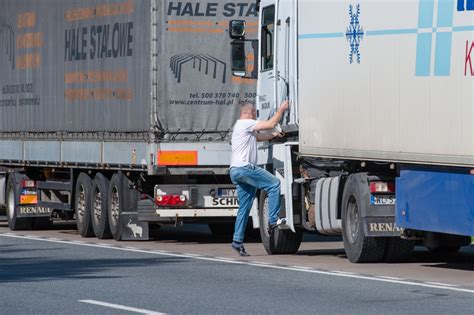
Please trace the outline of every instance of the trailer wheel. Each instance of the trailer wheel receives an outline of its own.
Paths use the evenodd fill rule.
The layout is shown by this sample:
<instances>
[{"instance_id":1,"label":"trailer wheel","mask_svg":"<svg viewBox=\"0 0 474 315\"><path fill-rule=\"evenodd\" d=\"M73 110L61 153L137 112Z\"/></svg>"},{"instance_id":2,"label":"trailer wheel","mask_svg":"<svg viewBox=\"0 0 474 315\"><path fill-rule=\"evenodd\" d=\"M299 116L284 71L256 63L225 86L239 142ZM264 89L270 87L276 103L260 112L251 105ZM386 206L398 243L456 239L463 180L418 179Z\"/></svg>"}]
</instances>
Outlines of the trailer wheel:
<instances>
[{"instance_id":1,"label":"trailer wheel","mask_svg":"<svg viewBox=\"0 0 474 315\"><path fill-rule=\"evenodd\" d=\"M367 185L366 174L354 174L349 176L345 185L344 189L342 205L342 214L343 242L346 255L350 261L354 263L375 262L379 262L383 260L386 243L386 239L382 237L376 238L366 236L363 228L362 211L368 207L368 196L363 193L362 185Z\"/></svg>"},{"instance_id":2,"label":"trailer wheel","mask_svg":"<svg viewBox=\"0 0 474 315\"><path fill-rule=\"evenodd\" d=\"M121 230L123 225L121 221L122 213L125 212L129 213L133 212L137 212L138 201L139 199L139 194L137 190L129 188L129 179L120 172L113 175L109 185L108 196L108 214L110 230L113 238L116 240L121 240L123 231Z\"/></svg>"},{"instance_id":3,"label":"trailer wheel","mask_svg":"<svg viewBox=\"0 0 474 315\"><path fill-rule=\"evenodd\" d=\"M92 225L95 236L100 239L110 239L112 236L110 230L108 218L108 199L109 181L102 173L97 173L92 183L92 201L91 209Z\"/></svg>"},{"instance_id":4,"label":"trailer wheel","mask_svg":"<svg viewBox=\"0 0 474 315\"><path fill-rule=\"evenodd\" d=\"M406 240L396 237L391 237L386 239L386 247L384 257L384 261L391 263L399 262L403 262L407 261L410 257L414 249L415 242L410 240Z\"/></svg>"},{"instance_id":5,"label":"trailer wheel","mask_svg":"<svg viewBox=\"0 0 474 315\"><path fill-rule=\"evenodd\" d=\"M78 177L76 182L75 193L75 203L74 205L76 217L76 223L79 234L83 237L90 237L94 235L92 226L91 217L91 188L92 184L91 179L88 175L84 173L80 173Z\"/></svg>"},{"instance_id":6,"label":"trailer wheel","mask_svg":"<svg viewBox=\"0 0 474 315\"><path fill-rule=\"evenodd\" d=\"M9 228L14 231L19 230L27 230L31 229L33 220L32 218L18 218L17 214L18 210L19 192L19 183L24 176L24 175L13 173L8 177L6 194L7 208L6 212L8 223Z\"/></svg>"},{"instance_id":7,"label":"trailer wheel","mask_svg":"<svg viewBox=\"0 0 474 315\"><path fill-rule=\"evenodd\" d=\"M301 229L297 228L295 234L290 230L275 229L271 234L268 231L268 219L269 215L268 208L268 198L266 192L262 191L260 195L259 204L259 211L260 233L263 245L268 254L272 255L275 254L295 254L301 245L303 232Z\"/></svg>"}]
</instances>

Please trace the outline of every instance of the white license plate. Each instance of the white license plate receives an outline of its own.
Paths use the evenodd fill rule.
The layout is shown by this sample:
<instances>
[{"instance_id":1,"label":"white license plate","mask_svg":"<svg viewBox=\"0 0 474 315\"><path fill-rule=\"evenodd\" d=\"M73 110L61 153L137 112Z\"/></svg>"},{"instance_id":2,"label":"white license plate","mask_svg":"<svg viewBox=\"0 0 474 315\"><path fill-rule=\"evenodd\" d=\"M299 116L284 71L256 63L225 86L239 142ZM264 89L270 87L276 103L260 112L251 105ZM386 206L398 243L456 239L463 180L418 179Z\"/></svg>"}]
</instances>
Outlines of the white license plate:
<instances>
[{"instance_id":1,"label":"white license plate","mask_svg":"<svg viewBox=\"0 0 474 315\"><path fill-rule=\"evenodd\" d=\"M204 196L204 206L207 208L238 208L238 198L234 197L220 197Z\"/></svg>"},{"instance_id":2,"label":"white license plate","mask_svg":"<svg viewBox=\"0 0 474 315\"><path fill-rule=\"evenodd\" d=\"M395 196L393 195L383 196L379 196L371 195L371 205L395 205L396 201Z\"/></svg>"},{"instance_id":3,"label":"white license plate","mask_svg":"<svg viewBox=\"0 0 474 315\"><path fill-rule=\"evenodd\" d=\"M218 188L217 197L220 198L226 198L230 197L235 198L237 197L237 194L236 189L228 188Z\"/></svg>"}]
</instances>

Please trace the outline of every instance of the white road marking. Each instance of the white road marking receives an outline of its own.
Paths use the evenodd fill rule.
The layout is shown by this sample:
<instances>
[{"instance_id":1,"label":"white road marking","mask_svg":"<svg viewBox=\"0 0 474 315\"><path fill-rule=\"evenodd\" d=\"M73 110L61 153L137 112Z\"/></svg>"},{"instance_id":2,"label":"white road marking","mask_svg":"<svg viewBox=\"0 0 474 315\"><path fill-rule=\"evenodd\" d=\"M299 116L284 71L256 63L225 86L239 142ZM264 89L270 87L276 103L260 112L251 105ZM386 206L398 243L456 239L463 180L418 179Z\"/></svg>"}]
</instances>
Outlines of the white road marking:
<instances>
[{"instance_id":1,"label":"white road marking","mask_svg":"<svg viewBox=\"0 0 474 315\"><path fill-rule=\"evenodd\" d=\"M225 257L213 257L217 259L232 261L235 261L236 259ZM185 254L188 255L189 257L189 254ZM192 256L195 257L197 256Z\"/></svg>"},{"instance_id":2,"label":"white road marking","mask_svg":"<svg viewBox=\"0 0 474 315\"><path fill-rule=\"evenodd\" d=\"M105 243L97 243L98 245L105 246L113 246L113 245Z\"/></svg>"},{"instance_id":3,"label":"white road marking","mask_svg":"<svg viewBox=\"0 0 474 315\"><path fill-rule=\"evenodd\" d=\"M83 244L73 243L65 241L48 239L44 239L36 237L29 237L7 233L4 234L0 233L0 236L13 238L26 239L47 242L60 243L79 246L102 248L106 248L116 250L150 254L174 257L188 258L192 259L243 265L253 266L265 268L312 273L317 274L349 278L373 281L423 287L474 294L474 289L455 287L443 285L438 285L420 282L416 282L408 280L404 280L390 279L386 277L371 276L367 276L355 274L347 274L321 270L298 268L283 266L263 264L255 262L250 262L238 260L219 259L214 257L198 256L174 253L163 251L158 253L151 250L133 249L116 247L108 245L107 246L89 243Z\"/></svg>"},{"instance_id":4,"label":"white road marking","mask_svg":"<svg viewBox=\"0 0 474 315\"><path fill-rule=\"evenodd\" d=\"M314 268L302 266L289 266L289 268L292 268L304 270L311 270Z\"/></svg>"},{"instance_id":5,"label":"white road marking","mask_svg":"<svg viewBox=\"0 0 474 315\"><path fill-rule=\"evenodd\" d=\"M339 274L352 275L356 275L356 273L350 272L341 271L335 270L337 271L330 271L330 272Z\"/></svg>"},{"instance_id":6,"label":"white road marking","mask_svg":"<svg viewBox=\"0 0 474 315\"><path fill-rule=\"evenodd\" d=\"M84 244L87 242L78 240L73 240L72 243Z\"/></svg>"},{"instance_id":7,"label":"white road marking","mask_svg":"<svg viewBox=\"0 0 474 315\"><path fill-rule=\"evenodd\" d=\"M203 256L198 254L187 253L186 255L190 256L191 257L196 257ZM160 250L153 250L153 252L162 253L164 252Z\"/></svg>"},{"instance_id":8,"label":"white road marking","mask_svg":"<svg viewBox=\"0 0 474 315\"><path fill-rule=\"evenodd\" d=\"M123 310L142 314L159 315L165 315L166 313L157 312L138 308L115 304L104 302L93 300L78 300L79 302L97 305L110 308Z\"/></svg>"},{"instance_id":9,"label":"white road marking","mask_svg":"<svg viewBox=\"0 0 474 315\"><path fill-rule=\"evenodd\" d=\"M383 276L378 276L379 278L391 280L405 280L407 279L397 277Z\"/></svg>"},{"instance_id":10,"label":"white road marking","mask_svg":"<svg viewBox=\"0 0 474 315\"><path fill-rule=\"evenodd\" d=\"M443 283L435 282L424 282L426 283L434 285L445 286L452 287L456 287L456 285Z\"/></svg>"}]
</instances>

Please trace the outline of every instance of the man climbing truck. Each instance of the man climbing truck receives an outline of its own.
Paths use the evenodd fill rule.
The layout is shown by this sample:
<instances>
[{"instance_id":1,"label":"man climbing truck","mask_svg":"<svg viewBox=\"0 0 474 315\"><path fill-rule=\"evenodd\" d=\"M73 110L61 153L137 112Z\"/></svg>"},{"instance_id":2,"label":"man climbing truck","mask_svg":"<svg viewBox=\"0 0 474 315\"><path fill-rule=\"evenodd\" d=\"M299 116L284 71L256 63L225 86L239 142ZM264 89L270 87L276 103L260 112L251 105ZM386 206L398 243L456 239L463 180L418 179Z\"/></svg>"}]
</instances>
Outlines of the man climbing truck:
<instances>
[{"instance_id":1,"label":"man climbing truck","mask_svg":"<svg viewBox=\"0 0 474 315\"><path fill-rule=\"evenodd\" d=\"M239 105L255 99L255 86L253 81L232 77L226 47L230 42L226 30L231 19L244 19L251 25L256 21L256 4L249 1L94 0L74 1L4 0L0 13L0 210L5 211L12 231L50 225L51 219L75 219L81 236L113 237L117 239L147 239L149 223L179 225L188 222L206 222L214 233L232 233L232 223L238 208L235 191L228 174L231 153L230 138L231 129L239 114Z\"/></svg>"},{"instance_id":2,"label":"man climbing truck","mask_svg":"<svg viewBox=\"0 0 474 315\"><path fill-rule=\"evenodd\" d=\"M273 143L260 149L271 151L271 158L263 165L280 178L284 208L279 216L287 216L287 225L271 237L261 223L261 235L268 253L292 253L298 249L303 231L315 232L326 235L342 235L346 255L352 263L402 260L409 256L416 243L437 251L455 251L470 242L469 235L474 235L474 115L474 3L470 0L413 0L400 2L372 1L337 1L263 0L257 2L259 13L258 41L254 40L244 21L235 20L230 23L233 74L238 77L257 78L247 72L247 56L248 42L258 45L258 73L257 104L259 119L268 119L283 99L289 99L292 105L279 124L287 136L285 143ZM268 202L263 193L259 201L260 223L268 216Z\"/></svg>"}]
</instances>

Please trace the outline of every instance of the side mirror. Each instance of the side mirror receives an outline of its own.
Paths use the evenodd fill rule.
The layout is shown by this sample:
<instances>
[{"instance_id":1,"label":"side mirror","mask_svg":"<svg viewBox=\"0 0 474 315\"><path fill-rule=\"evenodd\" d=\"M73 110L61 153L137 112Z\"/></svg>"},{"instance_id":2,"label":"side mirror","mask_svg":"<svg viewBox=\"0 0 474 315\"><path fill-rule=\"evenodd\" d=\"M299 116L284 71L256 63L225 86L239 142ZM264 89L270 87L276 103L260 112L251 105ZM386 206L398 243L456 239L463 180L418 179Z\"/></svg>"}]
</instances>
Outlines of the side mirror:
<instances>
[{"instance_id":1,"label":"side mirror","mask_svg":"<svg viewBox=\"0 0 474 315\"><path fill-rule=\"evenodd\" d=\"M231 39L243 39L245 38L245 34L246 22L243 20L231 20L229 23L229 35Z\"/></svg>"},{"instance_id":2,"label":"side mirror","mask_svg":"<svg viewBox=\"0 0 474 315\"><path fill-rule=\"evenodd\" d=\"M244 41L236 40L234 40L231 44L231 54L232 72L234 76L241 77L245 77L246 75L246 62L245 43Z\"/></svg>"}]
</instances>

